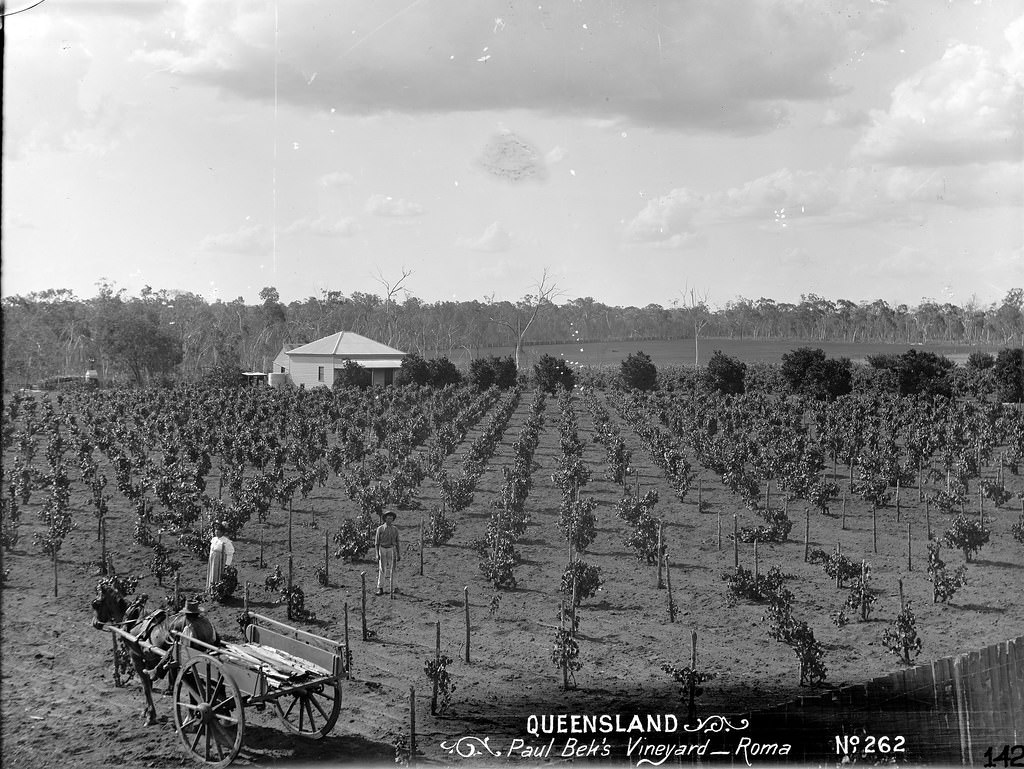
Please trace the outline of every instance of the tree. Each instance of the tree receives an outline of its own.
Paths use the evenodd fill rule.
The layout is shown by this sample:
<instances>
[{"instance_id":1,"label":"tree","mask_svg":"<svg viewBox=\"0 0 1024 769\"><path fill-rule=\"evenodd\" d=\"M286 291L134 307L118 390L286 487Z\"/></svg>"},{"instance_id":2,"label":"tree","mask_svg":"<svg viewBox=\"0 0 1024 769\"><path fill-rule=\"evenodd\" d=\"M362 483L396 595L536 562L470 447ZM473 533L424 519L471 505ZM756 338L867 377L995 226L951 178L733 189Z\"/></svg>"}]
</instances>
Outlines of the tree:
<instances>
[{"instance_id":1,"label":"tree","mask_svg":"<svg viewBox=\"0 0 1024 769\"><path fill-rule=\"evenodd\" d=\"M897 377L900 395L924 394L950 396L952 388L951 374L955 364L949 359L934 353L911 349L901 355L870 355L866 357L867 362L875 368L892 370Z\"/></svg>"},{"instance_id":2,"label":"tree","mask_svg":"<svg viewBox=\"0 0 1024 769\"><path fill-rule=\"evenodd\" d=\"M745 379L747 367L742 361L724 354L719 350L715 350L704 372L704 383L712 389L725 394L742 394L745 390Z\"/></svg>"},{"instance_id":3,"label":"tree","mask_svg":"<svg viewBox=\"0 0 1024 769\"><path fill-rule=\"evenodd\" d=\"M471 361L469 368L470 380L478 390L485 390L494 384L502 390L516 385L517 373L515 362L511 356L500 358L496 356L491 356L486 358L478 358Z\"/></svg>"},{"instance_id":4,"label":"tree","mask_svg":"<svg viewBox=\"0 0 1024 769\"><path fill-rule=\"evenodd\" d=\"M403 375L406 380L414 384L422 386L426 385L430 383L430 368L428 362L420 355L414 352L407 355L403 360L401 366L401 370Z\"/></svg>"},{"instance_id":5,"label":"tree","mask_svg":"<svg viewBox=\"0 0 1024 769\"><path fill-rule=\"evenodd\" d=\"M999 352L994 363L993 372L997 385L1000 401L1005 402L1024 402L1024 348L1007 348Z\"/></svg>"},{"instance_id":6,"label":"tree","mask_svg":"<svg viewBox=\"0 0 1024 769\"><path fill-rule=\"evenodd\" d=\"M462 375L453 363L446 357L432 359L428 363L428 367L430 374L430 384L434 387L440 388L450 384L459 384L462 380Z\"/></svg>"},{"instance_id":7,"label":"tree","mask_svg":"<svg viewBox=\"0 0 1024 769\"><path fill-rule=\"evenodd\" d=\"M994 366L995 362L995 357L987 352L976 351L969 354L967 362L967 367L973 370L980 371L986 370Z\"/></svg>"},{"instance_id":8,"label":"tree","mask_svg":"<svg viewBox=\"0 0 1024 769\"><path fill-rule=\"evenodd\" d=\"M550 394L555 394L559 387L570 391L575 385L575 375L566 362L544 353L534 366L534 375L539 389Z\"/></svg>"},{"instance_id":9,"label":"tree","mask_svg":"<svg viewBox=\"0 0 1024 769\"><path fill-rule=\"evenodd\" d=\"M801 347L782 356L781 373L793 392L809 396L820 400L834 398L851 392L852 364L848 358L829 359L820 348Z\"/></svg>"},{"instance_id":10,"label":"tree","mask_svg":"<svg viewBox=\"0 0 1024 769\"><path fill-rule=\"evenodd\" d=\"M372 376L369 370L350 360L344 362L344 364L341 369L336 369L333 385L334 388L351 387L365 388L370 386L372 380Z\"/></svg>"},{"instance_id":11,"label":"tree","mask_svg":"<svg viewBox=\"0 0 1024 769\"><path fill-rule=\"evenodd\" d=\"M144 375L166 374L182 360L181 344L170 332L162 328L156 312L138 302L122 303L119 299L109 307L102 326L100 340L106 355L120 363L129 371L135 384L142 385Z\"/></svg>"},{"instance_id":12,"label":"tree","mask_svg":"<svg viewBox=\"0 0 1024 769\"><path fill-rule=\"evenodd\" d=\"M634 354L631 354L621 362L620 373L621 380L627 388L645 391L654 389L656 385L657 371L655 365L649 356L642 351L638 351Z\"/></svg>"},{"instance_id":13,"label":"tree","mask_svg":"<svg viewBox=\"0 0 1024 769\"><path fill-rule=\"evenodd\" d=\"M515 339L515 348L514 359L517 370L521 367L520 357L522 348L529 330L536 320L542 308L551 304L554 297L558 295L557 285L549 282L548 270L546 268L536 286L536 293L526 295L511 311L507 312L504 317L492 315L489 320L494 323L504 326L512 333Z\"/></svg>"},{"instance_id":14,"label":"tree","mask_svg":"<svg viewBox=\"0 0 1024 769\"><path fill-rule=\"evenodd\" d=\"M683 290L684 303L688 309L694 332L694 345L695 355L694 364L695 368L699 368L699 336L701 332L711 319L711 313L707 305L707 292L702 296L697 294L696 289L691 287Z\"/></svg>"}]
</instances>

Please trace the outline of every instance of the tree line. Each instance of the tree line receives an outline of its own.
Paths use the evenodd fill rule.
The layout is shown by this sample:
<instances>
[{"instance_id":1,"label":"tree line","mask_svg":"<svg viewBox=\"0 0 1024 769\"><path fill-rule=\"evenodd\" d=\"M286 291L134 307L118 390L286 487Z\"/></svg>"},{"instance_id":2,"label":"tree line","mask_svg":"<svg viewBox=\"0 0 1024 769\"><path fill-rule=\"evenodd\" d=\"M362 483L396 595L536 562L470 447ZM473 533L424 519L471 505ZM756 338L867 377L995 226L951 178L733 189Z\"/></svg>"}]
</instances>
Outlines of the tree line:
<instances>
[{"instance_id":1,"label":"tree line","mask_svg":"<svg viewBox=\"0 0 1024 769\"><path fill-rule=\"evenodd\" d=\"M388 283L383 294L331 291L285 304L274 287L265 287L254 305L241 299L211 301L195 293L144 288L136 297L103 281L94 297L82 299L66 288L3 297L4 341L3 374L9 385L29 384L53 375L80 374L93 365L104 380L119 379L140 384L164 377L192 380L221 365L266 372L284 343L302 344L342 330L355 332L399 349L429 358L474 359L487 348L549 343L687 339L696 337L866 343L873 342L1024 346L1024 289L1013 288L1000 303L955 305L926 299L917 305L832 300L808 293L797 303L738 298L716 308L693 296L670 305L610 306L587 296L556 303L556 295L541 282L540 290L517 301L476 300L427 302Z\"/></svg>"}]
</instances>

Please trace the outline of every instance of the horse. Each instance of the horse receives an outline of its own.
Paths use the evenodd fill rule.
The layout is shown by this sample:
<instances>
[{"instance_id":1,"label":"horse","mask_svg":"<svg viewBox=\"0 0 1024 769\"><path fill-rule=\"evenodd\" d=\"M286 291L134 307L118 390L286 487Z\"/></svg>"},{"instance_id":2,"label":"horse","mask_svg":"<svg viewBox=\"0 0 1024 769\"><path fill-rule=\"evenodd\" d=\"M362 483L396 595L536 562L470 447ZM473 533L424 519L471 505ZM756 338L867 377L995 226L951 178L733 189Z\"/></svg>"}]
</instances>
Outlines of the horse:
<instances>
[{"instance_id":1,"label":"horse","mask_svg":"<svg viewBox=\"0 0 1024 769\"><path fill-rule=\"evenodd\" d=\"M127 649L134 669L142 685L146 704L143 717L147 725L154 725L156 721L156 711L152 695L152 681L147 671L147 665L154 666L163 659L160 649L166 653L173 641L165 610L159 608L142 618L142 611L149 596L142 594L130 605L116 588L104 586L92 604L94 615L93 626L98 629L104 629L109 625L119 628L138 641L151 645L145 648L140 644L129 641L122 636L122 645ZM113 646L115 651L115 683L119 685L116 656L118 634L112 633Z\"/></svg>"}]
</instances>

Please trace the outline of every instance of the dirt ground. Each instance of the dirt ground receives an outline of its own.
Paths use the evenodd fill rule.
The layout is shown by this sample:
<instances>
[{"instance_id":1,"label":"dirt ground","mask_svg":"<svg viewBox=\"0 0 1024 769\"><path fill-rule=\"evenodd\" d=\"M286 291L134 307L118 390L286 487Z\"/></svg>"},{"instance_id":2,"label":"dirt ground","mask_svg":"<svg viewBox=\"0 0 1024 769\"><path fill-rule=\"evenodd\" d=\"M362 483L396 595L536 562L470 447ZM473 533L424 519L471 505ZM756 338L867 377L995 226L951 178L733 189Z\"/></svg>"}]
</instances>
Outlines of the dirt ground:
<instances>
[{"instance_id":1,"label":"dirt ground","mask_svg":"<svg viewBox=\"0 0 1024 769\"><path fill-rule=\"evenodd\" d=\"M580 607L580 669L568 691L550 655L558 624L558 585L568 552L557 528L559 491L550 478L558 455L557 404L549 398L529 503L534 522L519 545L518 588L496 594L482 578L471 542L482 537L502 472L527 414L531 394L526 392L467 510L455 515L458 526L451 544L419 550L418 532L422 516L439 498L432 480L419 489L423 510L398 512L404 551L395 599L373 595L376 564L331 559L328 587L318 585L314 571L324 561L324 535L356 512L336 477L294 506L294 574L317 621L305 629L341 640L347 603L352 653L352 680L345 682L342 714L332 734L318 742L294 737L282 730L271 711L246 711L245 744L236 765L394 764L398 737L410 732L410 686L415 689L418 760L435 764L562 760L566 739L560 736L551 754L528 754L527 747L548 745L548 738L529 736L530 715L672 713L686 719L682 691L661 665L689 665L691 631L696 631L698 667L715 674L698 701L698 715L746 713L809 692L798 685L798 664L792 650L768 637L763 607L741 601L730 607L722 574L733 566L732 515L743 525L761 523L708 470L697 467L707 511L697 512L696 488L680 503L630 430L622 425L643 489L658 489L657 515L665 516L673 592L681 612L673 624L654 568L638 563L623 542L628 527L614 515L621 489L603 479L604 449L593 441L594 423L579 397L574 401L593 479L581 494L597 499L598 536L584 560L600 567L604 588ZM191 764L173 727L170 696L157 695L158 725L143 725L141 688L135 678L121 689L113 686L110 637L90 626L99 544L80 483L72 496L80 527L64 542L55 598L51 562L31 544L41 491L23 512L23 536L14 552L3 554L3 568L10 570L2 590L2 757L4 767L174 767ZM915 603L924 662L1024 634L1024 548L1009 535L1020 504L987 512L993 538L968 567L968 582L949 604L933 604L924 568L925 510L914 488L903 490L901 523L891 507L879 512L878 553L872 552L870 510L859 500L850 501L843 531L837 505L832 515L810 514L810 547L832 550L838 541L851 560L868 559L879 596L871 622L836 627L829 617L846 599L821 569L803 562L804 505L790 506L795 525L789 543L759 547L760 569L781 565L797 598L794 615L809 622L826 651L827 687L858 682L901 667L881 643L882 632L899 610L897 580L902 576L906 597ZM251 609L285 621L285 609L262 585L277 564L287 573L287 513L275 509L266 536L265 568L260 568L258 532L248 529L235 541L240 580L251 583ZM131 542L134 515L115 489L107 540L119 573L139 574L153 609L171 592L150 574L145 553ZM433 655L436 621L455 687L447 712L432 717L424 665ZM227 606L206 601L203 608L223 636L238 639L242 589ZM202 591L206 562L180 553L184 592ZM486 744L503 755L461 757L451 746L463 736L462 751ZM465 661L464 587L471 603L470 662ZM362 639L361 580L364 571L368 590L365 618L369 639ZM932 530L942 532L950 519L932 510ZM636 763L616 744L610 758L619 764ZM912 571L908 571L906 522L912 523ZM740 563L752 566L752 545L740 545ZM962 563L962 554L943 551L950 567ZM1010 489L1020 492L1023 479L1010 475ZM449 460L457 469L460 449Z\"/></svg>"}]
</instances>

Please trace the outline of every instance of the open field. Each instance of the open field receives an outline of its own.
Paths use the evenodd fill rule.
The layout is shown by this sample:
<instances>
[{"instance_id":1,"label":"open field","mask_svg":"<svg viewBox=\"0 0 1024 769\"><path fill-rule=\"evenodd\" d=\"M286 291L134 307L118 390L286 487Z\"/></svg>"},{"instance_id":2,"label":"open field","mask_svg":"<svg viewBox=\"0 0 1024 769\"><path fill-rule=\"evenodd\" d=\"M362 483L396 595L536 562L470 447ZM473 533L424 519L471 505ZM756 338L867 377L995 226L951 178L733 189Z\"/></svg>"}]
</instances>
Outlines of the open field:
<instances>
[{"instance_id":1,"label":"open field","mask_svg":"<svg viewBox=\"0 0 1024 769\"><path fill-rule=\"evenodd\" d=\"M329 560L329 585L319 586L314 572L324 561L325 537L359 512L336 473L293 503L294 578L317 621L306 628L341 640L347 603L353 661L352 680L345 683L342 715L333 733L319 742L293 737L282 730L270 710L245 714L250 721L238 764L393 764L395 740L408 729L410 687L416 688L418 748L429 763L458 762L441 745L462 736L489 737L491 746L507 750L515 737L540 746L549 739L526 736L527 716L557 713L687 713L681 690L661 665L689 665L691 631L697 631L698 667L715 675L698 701L698 714L742 714L803 693L793 650L768 637L764 604L731 599L722 575L733 570L732 516L742 528L764 522L710 470L693 461L693 486L682 501L606 393L597 393L629 448L640 492L658 491L655 514L664 520L671 582L680 614L670 622L666 590L657 588L657 569L639 561L623 541L631 528L615 512L623 488L603 478L606 454L596 440L594 418L578 393L572 400L591 478L579 494L596 502L596 538L582 558L601 569L603 588L580 606L579 661L574 687L562 690L562 674L550 657L559 622L559 581L569 555L558 525L561 492L552 480L561 452L556 399L547 398L526 508L533 520L518 543L517 588L496 591L483 579L474 543L483 538L534 394L524 392L477 483L472 505L454 514L456 533L446 546L419 548L418 529L429 509L440 504L439 484L427 477L415 492L421 509L397 511L404 545L396 598L372 595L377 567L368 561ZM788 541L758 547L760 573L776 565L791 576L795 616L807 621L824 650L828 686L857 682L901 667L880 639L899 610L898 579L913 604L923 644L921 662L1020 635L1024 626L1022 545L1009 534L1018 517L1019 499L985 512L992 539L968 566L967 583L949 604L934 603L925 572L925 506L915 485L903 488L900 522L891 504L878 510L876 553L870 506L848 493L844 527L838 498L824 515L798 499L787 505L795 525ZM60 550L57 597L50 559L33 544L45 491L38 488L22 511L21 539L4 557L3 620L2 736L4 767L182 766L188 762L172 725L169 696L156 697L159 724L144 727L139 682L117 689L112 685L109 637L89 626L100 547L87 493L73 461L71 509L78 525ZM265 530L265 566L260 564L260 527L253 518L234 541L240 582L251 584L252 609L285 621L285 608L262 585L276 565L287 573L288 512L274 503ZM877 601L872 619L837 627L829 620L847 598L818 566L803 561L805 514L809 524L809 546L869 561ZM111 477L107 543L119 573L137 574L153 608L170 592L168 579L161 587L149 570L151 551L134 544L135 510L113 486L114 472L101 456L99 467ZM424 663L433 657L435 622L441 622L441 647L456 687L447 713L431 717ZM169 530L162 539L182 562L181 587L188 595L204 590L205 559L182 551ZM204 600L205 612L224 636L238 638L241 589L227 605ZM454 475L462 456L482 431L486 418L471 428L444 465ZM953 517L930 506L929 523L936 535L949 527ZM466 662L463 590L468 587L471 620L470 661ZM846 489L847 467L827 464L826 477ZM361 638L361 574L369 589L365 617L369 638ZM1015 496L1024 491L1024 479L1007 471L1006 486ZM738 545L740 564L753 569L753 545ZM207 479L209 494L216 496L220 478L216 459ZM621 738L610 758L624 765L628 760ZM943 550L950 567L964 563L962 554ZM5 451L4 471L12 467L17 449ZM921 493L932 495L942 484L929 481ZM982 473L996 477L991 461Z\"/></svg>"}]
</instances>

